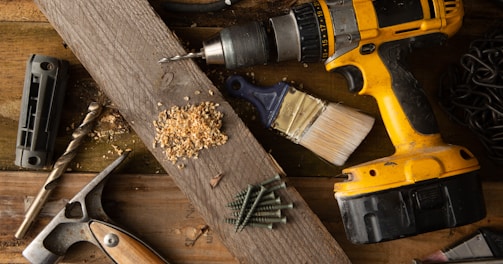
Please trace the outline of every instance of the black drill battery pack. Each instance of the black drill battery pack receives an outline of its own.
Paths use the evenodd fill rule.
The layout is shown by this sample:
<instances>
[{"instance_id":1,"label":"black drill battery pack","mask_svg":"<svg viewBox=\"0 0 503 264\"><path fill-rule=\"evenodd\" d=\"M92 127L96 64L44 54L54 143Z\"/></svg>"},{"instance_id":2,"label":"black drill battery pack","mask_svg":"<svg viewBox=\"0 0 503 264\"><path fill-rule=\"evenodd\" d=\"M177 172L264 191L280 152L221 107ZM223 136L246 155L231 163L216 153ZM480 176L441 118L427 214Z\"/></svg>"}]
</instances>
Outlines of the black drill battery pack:
<instances>
[{"instance_id":1,"label":"black drill battery pack","mask_svg":"<svg viewBox=\"0 0 503 264\"><path fill-rule=\"evenodd\" d=\"M475 222L485 217L486 212L481 183L477 171L462 174L440 179L434 179L383 191L349 197L338 197L337 199L348 239L355 244L375 243L442 229L455 227Z\"/></svg>"}]
</instances>

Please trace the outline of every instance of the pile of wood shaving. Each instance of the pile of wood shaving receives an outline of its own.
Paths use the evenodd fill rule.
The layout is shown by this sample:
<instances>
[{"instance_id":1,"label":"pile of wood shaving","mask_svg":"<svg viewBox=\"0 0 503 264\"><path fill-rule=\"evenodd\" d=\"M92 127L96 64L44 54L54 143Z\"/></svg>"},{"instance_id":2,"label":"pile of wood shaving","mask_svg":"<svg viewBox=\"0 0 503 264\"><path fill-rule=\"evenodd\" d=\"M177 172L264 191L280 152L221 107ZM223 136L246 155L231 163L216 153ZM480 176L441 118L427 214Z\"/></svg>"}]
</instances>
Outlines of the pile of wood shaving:
<instances>
[{"instance_id":1,"label":"pile of wood shaving","mask_svg":"<svg viewBox=\"0 0 503 264\"><path fill-rule=\"evenodd\" d=\"M153 122L156 132L154 147L160 146L166 154L167 159L175 163L180 158L184 157L193 158L197 158L200 150L215 146L221 145L227 142L228 136L221 132L223 114L215 109L220 105L207 101L196 105L189 104L184 107L174 106L159 113L158 120Z\"/></svg>"},{"instance_id":2,"label":"pile of wood shaving","mask_svg":"<svg viewBox=\"0 0 503 264\"><path fill-rule=\"evenodd\" d=\"M93 132L92 130L89 134L94 140L99 141L103 140L106 141L115 141L116 136L129 133L130 129L129 125L120 114L117 109L108 109L107 107L101 115L101 117L94 127ZM69 128L66 130L73 129L74 124Z\"/></svg>"}]
</instances>

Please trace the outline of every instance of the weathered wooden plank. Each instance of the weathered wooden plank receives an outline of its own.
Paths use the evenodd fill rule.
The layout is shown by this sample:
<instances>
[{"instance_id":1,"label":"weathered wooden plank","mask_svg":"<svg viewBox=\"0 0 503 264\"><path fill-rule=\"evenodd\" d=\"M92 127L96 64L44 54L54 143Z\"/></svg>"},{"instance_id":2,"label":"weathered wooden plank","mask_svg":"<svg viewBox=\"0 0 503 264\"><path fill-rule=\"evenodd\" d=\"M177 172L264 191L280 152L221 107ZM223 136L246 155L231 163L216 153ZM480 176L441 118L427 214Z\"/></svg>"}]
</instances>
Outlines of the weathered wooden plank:
<instances>
[{"instance_id":1,"label":"weathered wooden plank","mask_svg":"<svg viewBox=\"0 0 503 264\"><path fill-rule=\"evenodd\" d=\"M147 242L154 248L163 252L167 259L175 263L235 263L236 261L214 234L212 228L191 245L187 247L195 238L195 234L205 223L199 214L169 176L165 174L146 175L120 174L111 176L103 194L103 203L109 216L127 230L135 234ZM25 198L35 195L47 176L45 172L0 172L0 220L2 224L0 228L0 235L2 241L1 252L12 252L8 255L2 254L1 263L25 262L20 253L45 225L64 205L71 198L97 174L89 173L69 173L64 175L60 184L45 207L41 217L31 231L27 239L16 241L13 235L24 215ZM100 262L110 262L100 251L92 247L88 247L83 250L75 250L71 252L64 262L82 262L93 259Z\"/></svg>"},{"instance_id":2,"label":"weathered wooden plank","mask_svg":"<svg viewBox=\"0 0 503 264\"><path fill-rule=\"evenodd\" d=\"M291 222L272 232L265 230L245 230L238 234L223 221L226 216L225 204L232 199L232 195L248 184L258 182L274 175L276 171L268 155L256 141L229 105L195 64L189 61L169 64L161 68L157 62L159 58L184 52L177 40L152 9L147 1L59 1L37 0L39 7L85 67L126 119L180 188L184 192L229 250L238 260L252 263L283 262L348 262L347 257L333 238L297 192L290 187L282 193L286 202L293 202L297 208L288 213ZM224 123L225 133L229 134L229 142L225 145L202 152L199 159L183 161L186 167L182 171L165 159L161 149L151 147L155 133L151 122L157 118L159 101L165 107L185 104L184 97L194 94L196 90L204 91L213 90L215 95L204 92L194 98L191 103L208 100L219 103L221 111L225 114ZM219 173L226 174L225 178L216 189L210 189L209 180Z\"/></svg>"},{"instance_id":3,"label":"weathered wooden plank","mask_svg":"<svg viewBox=\"0 0 503 264\"><path fill-rule=\"evenodd\" d=\"M107 213L120 225L143 238L157 250L164 253L168 259L175 263L233 263L237 262L214 233L212 225L209 232L197 240L193 246L188 247L185 243L190 243L196 230L206 223L169 176L165 174L116 174L111 176L105 188L103 199ZM501 193L503 189L503 183L485 183L483 187L488 213L487 218L473 224L453 229L447 229L398 240L370 245L354 245L346 240L339 213L336 209L336 203L331 197L332 179L324 178L302 177L304 178L287 178L288 182L298 190L309 205L340 243L342 247L353 263L410 263L411 259L420 257L453 243L481 227L489 227L500 228L503 224L503 209L500 205L502 201ZM15 172L1 171L0 176L0 220L0 253L0 263L24 263L21 253L28 243L61 207L65 200L69 199L94 177L94 173L68 173L63 176L61 183L56 190L43 214L27 239L17 241L12 236L23 216L23 201L25 197L34 195L41 184L45 181L46 172ZM109 263L108 259L96 247L82 245L72 249L64 259L63 263ZM155 214L160 217L151 217Z\"/></svg>"}]
</instances>

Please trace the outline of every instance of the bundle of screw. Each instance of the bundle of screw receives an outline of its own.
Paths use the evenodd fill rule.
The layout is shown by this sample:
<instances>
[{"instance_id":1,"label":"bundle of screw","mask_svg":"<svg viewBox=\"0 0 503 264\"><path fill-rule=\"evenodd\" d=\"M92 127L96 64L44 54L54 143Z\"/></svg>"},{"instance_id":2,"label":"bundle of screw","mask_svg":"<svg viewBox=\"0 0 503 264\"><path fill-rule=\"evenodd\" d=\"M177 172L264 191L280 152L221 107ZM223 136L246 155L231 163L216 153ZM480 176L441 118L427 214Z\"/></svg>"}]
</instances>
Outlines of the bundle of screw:
<instances>
[{"instance_id":1,"label":"bundle of screw","mask_svg":"<svg viewBox=\"0 0 503 264\"><path fill-rule=\"evenodd\" d=\"M488 156L498 162L503 162L503 21L493 28L485 37L471 42L468 52L461 57L459 66L454 66L443 76L439 93L441 104L452 119L468 128L476 134L488 152Z\"/></svg>"},{"instance_id":2,"label":"bundle of screw","mask_svg":"<svg viewBox=\"0 0 503 264\"><path fill-rule=\"evenodd\" d=\"M235 200L226 205L233 210L232 214L233 218L226 218L225 220L227 223L235 225L235 231L242 231L246 226L257 227L272 229L275 223L286 223L287 221L286 216L282 215L281 210L293 208L293 203L283 204L282 205L280 197L276 196L275 191L286 187L285 183L280 181L280 175L275 175L274 177L256 185L250 185L244 190L235 195ZM280 182L277 185L267 186L276 182Z\"/></svg>"}]
</instances>

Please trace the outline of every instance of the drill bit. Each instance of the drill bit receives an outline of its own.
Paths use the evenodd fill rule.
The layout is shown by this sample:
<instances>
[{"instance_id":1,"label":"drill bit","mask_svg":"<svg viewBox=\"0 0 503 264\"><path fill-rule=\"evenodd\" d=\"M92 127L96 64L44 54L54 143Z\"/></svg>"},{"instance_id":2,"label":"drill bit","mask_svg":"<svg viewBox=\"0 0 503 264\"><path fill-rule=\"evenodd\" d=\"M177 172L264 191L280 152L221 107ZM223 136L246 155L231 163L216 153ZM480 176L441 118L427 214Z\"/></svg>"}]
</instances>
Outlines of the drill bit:
<instances>
[{"instance_id":1,"label":"drill bit","mask_svg":"<svg viewBox=\"0 0 503 264\"><path fill-rule=\"evenodd\" d=\"M177 55L173 57L169 58L162 58L162 59L157 62L159 63L166 63L171 61L175 61L187 59L198 58L203 58L204 60L205 55L204 51L200 51L202 52L193 53L195 52L188 53L184 55Z\"/></svg>"},{"instance_id":2,"label":"drill bit","mask_svg":"<svg viewBox=\"0 0 503 264\"><path fill-rule=\"evenodd\" d=\"M66 170L68 166L77 153L77 149L81 144L83 139L91 130L93 122L101 113L102 107L99 103L93 102L88 106L88 112L81 124L72 134L72 140L67 147L63 154L55 163L52 170L48 176L44 184L30 206L21 225L14 236L18 239L23 238L31 225L40 212L47 199L52 191L56 186L60 178Z\"/></svg>"}]
</instances>

